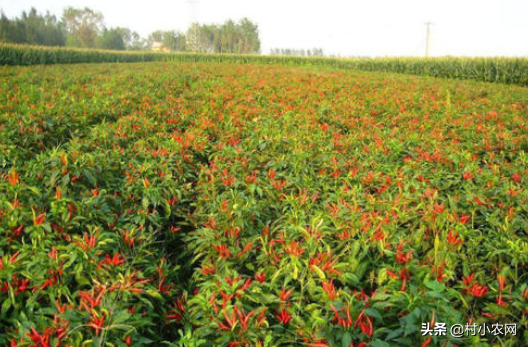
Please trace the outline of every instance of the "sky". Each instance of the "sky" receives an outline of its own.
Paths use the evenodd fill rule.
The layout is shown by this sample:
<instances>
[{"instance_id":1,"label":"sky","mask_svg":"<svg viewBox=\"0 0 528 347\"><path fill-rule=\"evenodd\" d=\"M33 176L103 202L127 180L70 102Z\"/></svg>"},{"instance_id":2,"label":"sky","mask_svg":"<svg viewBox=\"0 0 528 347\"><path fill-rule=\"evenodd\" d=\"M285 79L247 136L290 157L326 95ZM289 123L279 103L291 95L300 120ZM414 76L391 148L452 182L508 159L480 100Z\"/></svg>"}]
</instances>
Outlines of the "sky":
<instances>
[{"instance_id":1,"label":"sky","mask_svg":"<svg viewBox=\"0 0 528 347\"><path fill-rule=\"evenodd\" d=\"M323 0L174 0L170 1L156 0L143 1L101 0L0 0L0 8L8 17L17 16L33 7L42 12L48 10L59 17L66 6L89 7L103 13L106 26L125 26L145 36L157 29L185 31L191 22L196 21L202 24L221 23L229 19L237 20L246 17L258 24L261 41L261 52L268 54L271 48L288 48L297 49L322 48L326 55L349 56L421 56L425 55L426 22L432 22L430 38L430 56L528 56L528 0Z\"/></svg>"}]
</instances>

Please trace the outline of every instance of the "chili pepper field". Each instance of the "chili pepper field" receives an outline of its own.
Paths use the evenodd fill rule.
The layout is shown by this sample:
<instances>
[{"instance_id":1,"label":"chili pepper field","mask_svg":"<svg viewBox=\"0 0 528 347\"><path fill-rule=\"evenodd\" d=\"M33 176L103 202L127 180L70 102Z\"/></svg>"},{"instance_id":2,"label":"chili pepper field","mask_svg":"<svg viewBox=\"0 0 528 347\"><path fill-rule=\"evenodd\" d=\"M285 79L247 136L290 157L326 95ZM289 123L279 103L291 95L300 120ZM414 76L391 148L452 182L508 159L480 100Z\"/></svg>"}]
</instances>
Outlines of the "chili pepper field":
<instances>
[{"instance_id":1,"label":"chili pepper field","mask_svg":"<svg viewBox=\"0 0 528 347\"><path fill-rule=\"evenodd\" d=\"M240 346L380 347L401 346L526 346L528 342L528 87L378 72L360 72L334 68L209 62L157 62L0 67L0 346L20 347L93 346L183 346L187 347ZM463 336L421 334L423 325L516 324L516 334Z\"/></svg>"}]
</instances>

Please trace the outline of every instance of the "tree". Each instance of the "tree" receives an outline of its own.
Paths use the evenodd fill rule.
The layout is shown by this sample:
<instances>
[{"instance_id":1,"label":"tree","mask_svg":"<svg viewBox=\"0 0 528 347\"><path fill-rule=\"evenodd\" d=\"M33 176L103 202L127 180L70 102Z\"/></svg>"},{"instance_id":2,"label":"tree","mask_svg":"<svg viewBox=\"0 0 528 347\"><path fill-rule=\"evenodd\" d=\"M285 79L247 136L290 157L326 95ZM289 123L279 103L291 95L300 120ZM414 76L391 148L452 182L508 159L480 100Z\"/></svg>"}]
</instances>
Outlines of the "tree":
<instances>
[{"instance_id":1,"label":"tree","mask_svg":"<svg viewBox=\"0 0 528 347\"><path fill-rule=\"evenodd\" d=\"M223 53L258 53L260 50L260 41L258 33L258 26L246 18L243 18L240 22L236 23L230 19L221 25L200 25L194 22L188 30L186 35L187 43L187 47L192 51Z\"/></svg>"},{"instance_id":2,"label":"tree","mask_svg":"<svg viewBox=\"0 0 528 347\"><path fill-rule=\"evenodd\" d=\"M186 35L186 46L190 52L196 52L198 51L199 43L199 39L200 25L197 23L192 23L188 29Z\"/></svg>"},{"instance_id":3,"label":"tree","mask_svg":"<svg viewBox=\"0 0 528 347\"><path fill-rule=\"evenodd\" d=\"M258 26L250 21L249 19L243 18L238 24L240 32L242 39L242 48L237 52L242 53L260 53L260 41L258 31Z\"/></svg>"},{"instance_id":4,"label":"tree","mask_svg":"<svg viewBox=\"0 0 528 347\"><path fill-rule=\"evenodd\" d=\"M10 20L2 11L0 19L0 42L19 43L26 43L24 27L20 25L19 21Z\"/></svg>"},{"instance_id":5,"label":"tree","mask_svg":"<svg viewBox=\"0 0 528 347\"><path fill-rule=\"evenodd\" d=\"M220 31L221 42L219 52L222 53L232 53L235 51L236 33L236 24L232 20L228 20L221 26Z\"/></svg>"},{"instance_id":6,"label":"tree","mask_svg":"<svg viewBox=\"0 0 528 347\"><path fill-rule=\"evenodd\" d=\"M181 33L173 30L171 31L165 31L158 30L158 31L153 32L149 35L148 42L150 47L153 42L159 42L166 48L172 51L184 51L186 46L186 40L185 36Z\"/></svg>"},{"instance_id":7,"label":"tree","mask_svg":"<svg viewBox=\"0 0 528 347\"><path fill-rule=\"evenodd\" d=\"M135 31L131 33L130 38L126 45L126 49L129 50L133 50L137 51L142 50L146 50L148 46L148 41L145 39L141 38L141 36Z\"/></svg>"},{"instance_id":8,"label":"tree","mask_svg":"<svg viewBox=\"0 0 528 347\"><path fill-rule=\"evenodd\" d=\"M66 34L62 22L58 21L56 17L47 12L42 21L40 27L41 35L41 40L36 43L48 46L64 46L66 39Z\"/></svg>"},{"instance_id":9,"label":"tree","mask_svg":"<svg viewBox=\"0 0 528 347\"><path fill-rule=\"evenodd\" d=\"M15 43L22 43L52 46L62 46L65 42L65 34L62 24L57 20L55 16L49 14L43 15L39 14L35 8L31 8L29 12L23 12L20 18L9 19L2 12L0 19L0 41Z\"/></svg>"},{"instance_id":10,"label":"tree","mask_svg":"<svg viewBox=\"0 0 528 347\"><path fill-rule=\"evenodd\" d=\"M103 29L98 40L98 44L99 48L105 49L116 50L125 50L128 42L129 42L131 37L131 33L129 29L117 27L117 28Z\"/></svg>"},{"instance_id":11,"label":"tree","mask_svg":"<svg viewBox=\"0 0 528 347\"><path fill-rule=\"evenodd\" d=\"M218 40L219 34L219 30L218 26L214 25L203 25L199 28L198 43L199 41L198 49L200 52L204 52L209 53L217 52L218 47L215 46Z\"/></svg>"},{"instance_id":12,"label":"tree","mask_svg":"<svg viewBox=\"0 0 528 347\"><path fill-rule=\"evenodd\" d=\"M304 50L306 49L300 49L280 48L273 48L275 49L271 49L271 54L274 55L280 55L301 56L308 56L306 57L315 56L324 56L323 51L322 49L316 49L318 48Z\"/></svg>"},{"instance_id":13,"label":"tree","mask_svg":"<svg viewBox=\"0 0 528 347\"><path fill-rule=\"evenodd\" d=\"M145 50L150 48L153 42L160 42L164 48L173 51L188 51L212 53L260 53L260 40L257 25L245 17L236 23L230 19L222 24L203 24L193 23L184 34L175 30L163 31L159 30L151 33L145 40L137 33L123 27L104 27L104 18L102 14L87 7L81 9L69 7L63 11L61 21L48 12L44 15L39 14L34 7L28 12L23 12L19 18L10 19L0 10L0 42L21 43L54 46L72 46L88 48L99 48L113 50ZM284 50L277 49L275 54L284 54Z\"/></svg>"},{"instance_id":14,"label":"tree","mask_svg":"<svg viewBox=\"0 0 528 347\"><path fill-rule=\"evenodd\" d=\"M96 12L86 7L83 9L78 9L71 7L69 7L64 10L62 18L63 21L69 34L68 43L75 46L91 48L96 47L97 37L103 26L103 16L100 12Z\"/></svg>"}]
</instances>

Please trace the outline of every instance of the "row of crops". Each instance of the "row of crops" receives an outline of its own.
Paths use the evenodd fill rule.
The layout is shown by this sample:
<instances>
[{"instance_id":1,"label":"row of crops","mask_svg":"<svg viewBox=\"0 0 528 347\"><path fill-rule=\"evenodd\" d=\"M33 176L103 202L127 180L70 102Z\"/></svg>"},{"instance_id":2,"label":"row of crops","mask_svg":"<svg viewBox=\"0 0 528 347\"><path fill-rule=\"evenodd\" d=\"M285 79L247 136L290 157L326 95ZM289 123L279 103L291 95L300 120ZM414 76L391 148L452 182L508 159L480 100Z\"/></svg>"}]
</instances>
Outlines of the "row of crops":
<instances>
[{"instance_id":1,"label":"row of crops","mask_svg":"<svg viewBox=\"0 0 528 347\"><path fill-rule=\"evenodd\" d=\"M432 58L428 59L416 58L378 58L374 59L362 58L318 58L248 55L219 54L180 53L138 52L129 52L90 50L67 48L55 48L19 45L1 44L0 49L0 65L23 65L46 64L75 63L128 62L163 61L194 62L208 62L213 63L224 62L241 64L242 63L276 64L302 66L310 65L325 66L336 68L403 73L417 75L475 80L528 86L528 59L524 58Z\"/></svg>"},{"instance_id":2,"label":"row of crops","mask_svg":"<svg viewBox=\"0 0 528 347\"><path fill-rule=\"evenodd\" d=\"M520 346L528 342L528 155L528 94L523 87L350 71L278 66L161 62L149 63L0 67L0 340L1 347L98 346L271 347ZM423 335L422 324L516 324L517 335Z\"/></svg>"}]
</instances>

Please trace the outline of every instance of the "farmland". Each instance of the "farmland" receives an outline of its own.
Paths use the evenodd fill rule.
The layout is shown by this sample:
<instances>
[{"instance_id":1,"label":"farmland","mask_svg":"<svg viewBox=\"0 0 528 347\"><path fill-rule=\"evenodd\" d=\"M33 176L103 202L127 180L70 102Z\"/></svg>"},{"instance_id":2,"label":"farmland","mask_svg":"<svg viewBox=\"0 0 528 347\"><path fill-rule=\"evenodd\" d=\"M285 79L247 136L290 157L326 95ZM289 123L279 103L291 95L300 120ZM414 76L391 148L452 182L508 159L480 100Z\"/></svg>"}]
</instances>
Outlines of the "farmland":
<instances>
[{"instance_id":1,"label":"farmland","mask_svg":"<svg viewBox=\"0 0 528 347\"><path fill-rule=\"evenodd\" d=\"M143 51L120 51L20 45L1 43L0 48L0 65L66 64L75 63L130 62L169 61L185 63L198 62L248 64L274 64L294 66L312 66L369 71L377 71L403 73L424 76L443 77L457 79L470 79L480 81L501 83L528 86L528 59L520 57L506 57L474 58L456 57L428 58L404 57L369 58L340 58L318 57L270 56L252 54L210 54L186 52L177 52L167 53Z\"/></svg>"},{"instance_id":2,"label":"farmland","mask_svg":"<svg viewBox=\"0 0 528 347\"><path fill-rule=\"evenodd\" d=\"M343 346L521 346L528 341L525 330L528 325L528 88L515 85L316 67L208 62L143 62L0 67L0 345L17 346ZM517 336L423 336L420 329L426 322L451 324L517 323Z\"/></svg>"}]
</instances>

